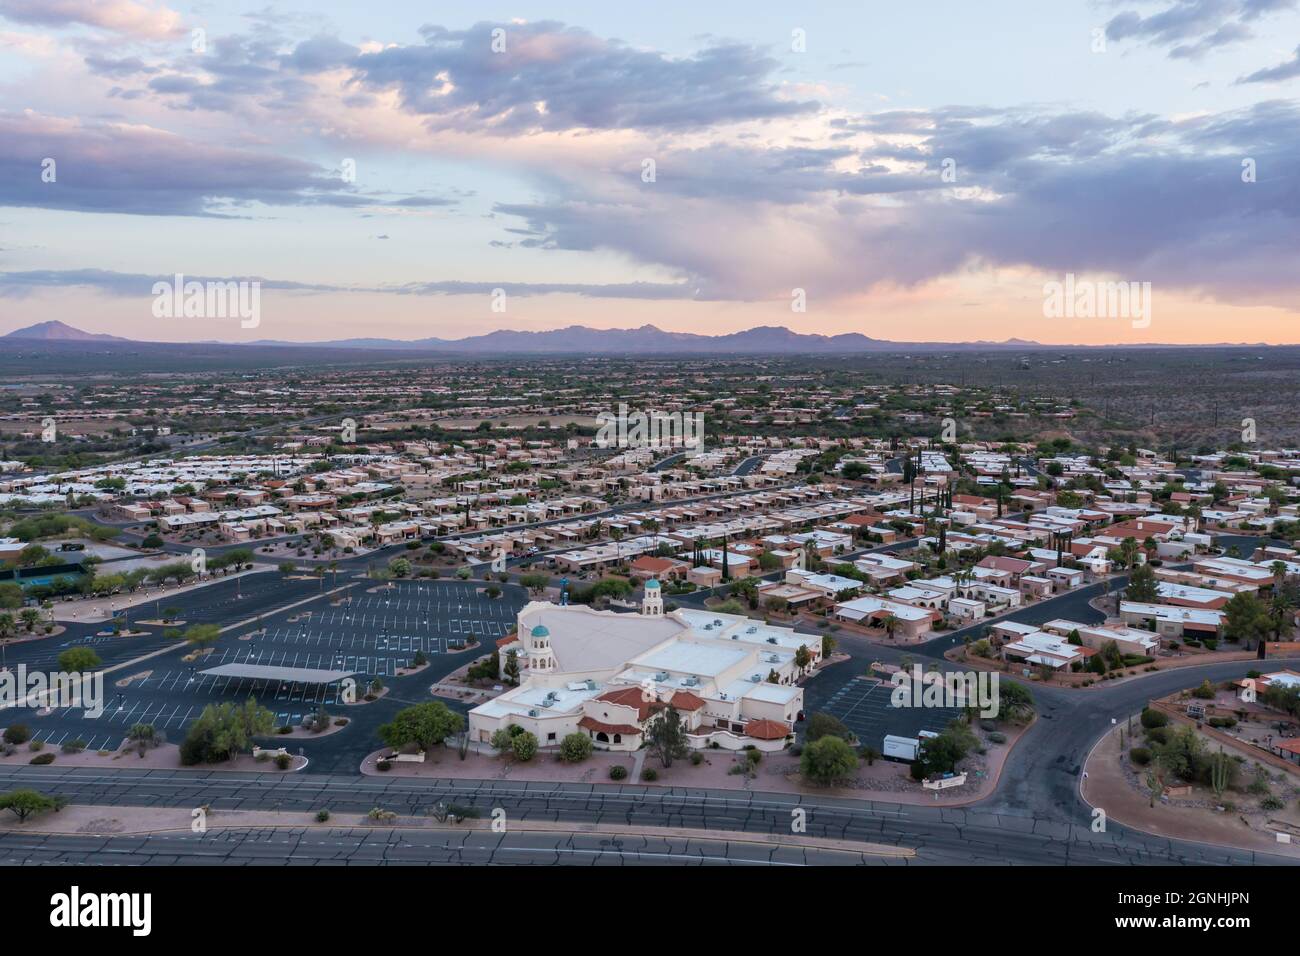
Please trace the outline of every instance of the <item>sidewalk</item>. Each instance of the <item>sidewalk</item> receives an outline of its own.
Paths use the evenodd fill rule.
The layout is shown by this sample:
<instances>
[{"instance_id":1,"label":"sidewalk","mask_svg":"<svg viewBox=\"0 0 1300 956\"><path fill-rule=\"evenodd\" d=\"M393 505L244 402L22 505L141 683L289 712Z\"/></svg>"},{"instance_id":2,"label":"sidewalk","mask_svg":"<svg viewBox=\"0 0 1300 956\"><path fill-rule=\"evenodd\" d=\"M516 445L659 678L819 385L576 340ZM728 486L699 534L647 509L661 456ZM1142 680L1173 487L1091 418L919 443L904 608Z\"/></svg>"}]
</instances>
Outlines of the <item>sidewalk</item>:
<instances>
[{"instance_id":1,"label":"sidewalk","mask_svg":"<svg viewBox=\"0 0 1300 956\"><path fill-rule=\"evenodd\" d=\"M213 584L271 570L270 568L255 565L253 569L225 575L210 576L199 581L180 586L170 583L162 585L146 585L132 593L119 593L104 597L85 597L68 602L57 600L53 602L54 620L69 623L100 623L111 620L118 612L153 602L168 602L176 596Z\"/></svg>"}]
</instances>

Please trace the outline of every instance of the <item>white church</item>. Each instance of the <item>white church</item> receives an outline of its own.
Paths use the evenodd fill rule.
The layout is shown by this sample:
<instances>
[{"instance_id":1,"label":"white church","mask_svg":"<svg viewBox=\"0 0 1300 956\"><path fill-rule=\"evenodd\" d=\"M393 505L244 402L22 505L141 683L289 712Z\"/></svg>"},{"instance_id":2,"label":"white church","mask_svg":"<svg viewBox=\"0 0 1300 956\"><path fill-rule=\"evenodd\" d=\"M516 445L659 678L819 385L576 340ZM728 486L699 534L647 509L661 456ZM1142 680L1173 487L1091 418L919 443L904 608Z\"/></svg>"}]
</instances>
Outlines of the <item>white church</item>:
<instances>
[{"instance_id":1,"label":"white church","mask_svg":"<svg viewBox=\"0 0 1300 956\"><path fill-rule=\"evenodd\" d=\"M797 681L815 667L822 657L821 638L739 616L696 609L665 610L659 581L647 581L640 614L596 610L587 606L532 602L519 611L516 633L499 644L502 667L511 651L518 657L520 685L469 711L470 738L487 743L497 729L517 725L536 735L542 747L557 746L567 734L586 733L600 749L635 750L641 746L648 723L669 705L679 711L692 748L717 746L734 751L751 745L763 751L780 750L793 740L794 723L801 715L804 693Z\"/></svg>"}]
</instances>

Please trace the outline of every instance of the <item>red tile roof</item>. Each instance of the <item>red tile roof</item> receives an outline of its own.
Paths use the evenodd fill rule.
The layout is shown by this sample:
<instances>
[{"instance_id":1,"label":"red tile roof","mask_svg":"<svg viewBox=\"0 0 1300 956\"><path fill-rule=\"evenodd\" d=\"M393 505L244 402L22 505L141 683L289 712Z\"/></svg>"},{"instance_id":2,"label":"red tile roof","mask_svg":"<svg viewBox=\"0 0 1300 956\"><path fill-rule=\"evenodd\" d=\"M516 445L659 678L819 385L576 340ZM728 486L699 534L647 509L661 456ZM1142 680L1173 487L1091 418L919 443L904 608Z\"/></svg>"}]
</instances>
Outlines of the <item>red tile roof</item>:
<instances>
[{"instance_id":1,"label":"red tile roof","mask_svg":"<svg viewBox=\"0 0 1300 956\"><path fill-rule=\"evenodd\" d=\"M790 727L783 722L766 719L756 719L744 724L744 734L753 738L763 740L777 740L782 739L791 733Z\"/></svg>"},{"instance_id":2,"label":"red tile roof","mask_svg":"<svg viewBox=\"0 0 1300 956\"><path fill-rule=\"evenodd\" d=\"M638 687L627 687L605 692L594 699L636 709L638 714L638 721L644 721L650 715L652 700L646 700L642 689Z\"/></svg>"},{"instance_id":3,"label":"red tile roof","mask_svg":"<svg viewBox=\"0 0 1300 956\"><path fill-rule=\"evenodd\" d=\"M578 727L596 732L603 732L609 734L618 734L637 735L642 733L641 728L632 725L610 724L602 722L588 716L584 716L578 722Z\"/></svg>"}]
</instances>

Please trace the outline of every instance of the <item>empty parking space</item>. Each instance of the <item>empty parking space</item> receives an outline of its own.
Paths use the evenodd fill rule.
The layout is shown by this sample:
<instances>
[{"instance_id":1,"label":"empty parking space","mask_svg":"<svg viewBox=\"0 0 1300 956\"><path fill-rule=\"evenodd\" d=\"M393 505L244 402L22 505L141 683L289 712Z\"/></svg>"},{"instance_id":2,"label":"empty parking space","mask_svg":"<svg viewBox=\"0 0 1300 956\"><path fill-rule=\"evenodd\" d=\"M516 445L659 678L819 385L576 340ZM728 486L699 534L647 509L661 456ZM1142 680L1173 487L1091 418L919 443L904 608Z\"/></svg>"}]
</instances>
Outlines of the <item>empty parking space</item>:
<instances>
[{"instance_id":1,"label":"empty parking space","mask_svg":"<svg viewBox=\"0 0 1300 956\"><path fill-rule=\"evenodd\" d=\"M250 619L248 605L235 600L228 581L220 586L228 591L225 615L214 622L223 625L247 622L224 633L208 654L192 662L183 661L180 649L112 674L105 680L103 713L92 719L76 708L64 708L47 715L25 712L18 722L29 724L35 736L54 748L73 738L85 741L90 749L116 749L132 724L149 723L177 741L208 704L256 699L275 714L277 724L295 725L321 707L341 707L341 686L207 675L199 672L231 663L354 672L359 686L379 677L389 685L419 652L433 661L473 640L486 648L509 632L526 597L521 588L505 586L500 597L491 600L480 593L481 583L404 581L368 594L364 582L353 588L345 599L322 599ZM110 665L174 643L156 634L146 638L115 638L97 635L20 644L9 647L11 667L17 655L30 668L56 670L57 655L71 646L90 646ZM459 657L448 660L442 672L463 661ZM261 587L272 579L259 575Z\"/></svg>"},{"instance_id":2,"label":"empty parking space","mask_svg":"<svg viewBox=\"0 0 1300 956\"><path fill-rule=\"evenodd\" d=\"M873 678L851 678L832 691L815 709L836 717L856 735L862 743L881 749L884 737L889 734L914 738L921 730L941 732L951 720L961 715L960 709L945 707L894 707L891 702L893 687Z\"/></svg>"}]
</instances>

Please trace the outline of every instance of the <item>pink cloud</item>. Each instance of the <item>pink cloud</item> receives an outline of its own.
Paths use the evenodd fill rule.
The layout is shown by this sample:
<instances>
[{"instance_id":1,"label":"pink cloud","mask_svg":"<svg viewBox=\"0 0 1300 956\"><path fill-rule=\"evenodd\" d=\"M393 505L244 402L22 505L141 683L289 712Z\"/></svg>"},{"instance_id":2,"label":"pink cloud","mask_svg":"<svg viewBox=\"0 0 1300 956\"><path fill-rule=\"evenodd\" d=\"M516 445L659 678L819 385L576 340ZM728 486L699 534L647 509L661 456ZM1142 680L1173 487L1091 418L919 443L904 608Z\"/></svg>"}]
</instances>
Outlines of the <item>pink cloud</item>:
<instances>
[{"instance_id":1,"label":"pink cloud","mask_svg":"<svg viewBox=\"0 0 1300 956\"><path fill-rule=\"evenodd\" d=\"M131 0L0 0L0 14L13 21L57 27L75 25L85 25L140 39L161 39L175 35L181 31L181 16L165 6L135 2Z\"/></svg>"}]
</instances>

